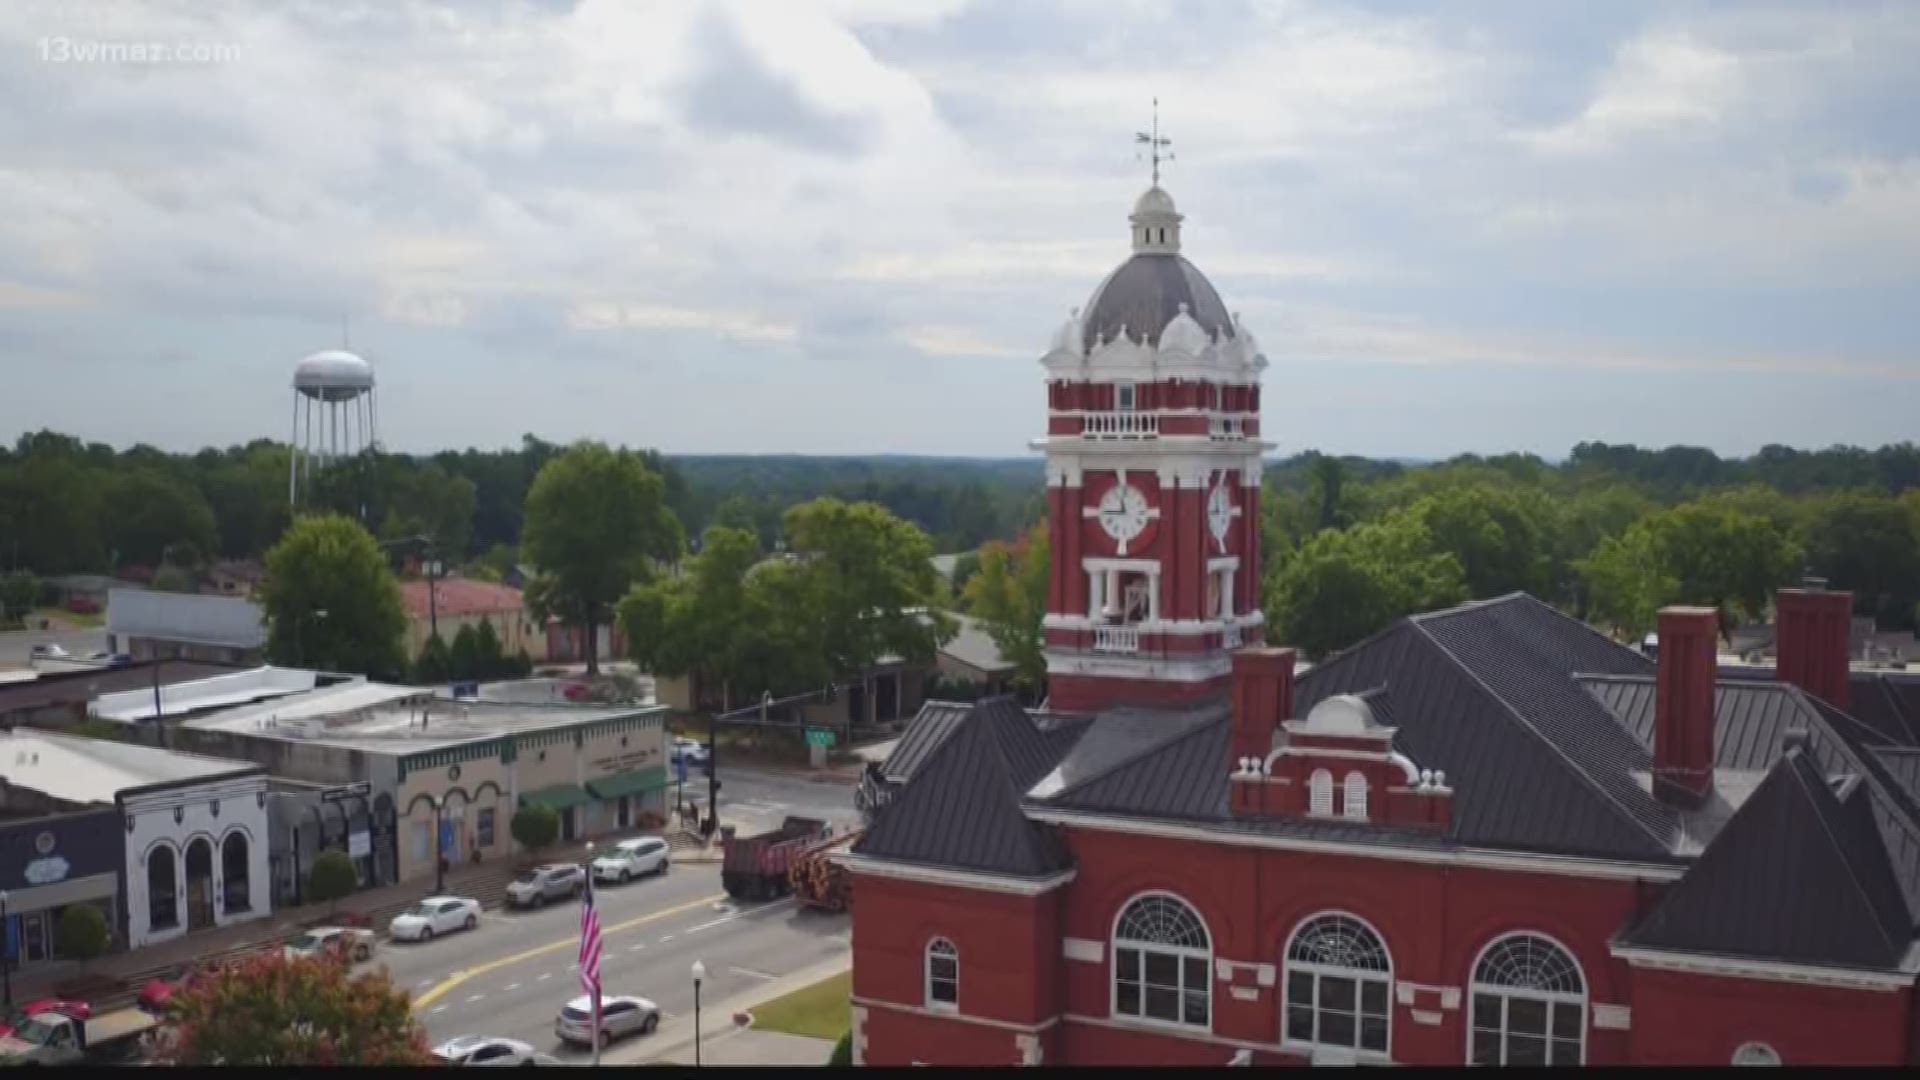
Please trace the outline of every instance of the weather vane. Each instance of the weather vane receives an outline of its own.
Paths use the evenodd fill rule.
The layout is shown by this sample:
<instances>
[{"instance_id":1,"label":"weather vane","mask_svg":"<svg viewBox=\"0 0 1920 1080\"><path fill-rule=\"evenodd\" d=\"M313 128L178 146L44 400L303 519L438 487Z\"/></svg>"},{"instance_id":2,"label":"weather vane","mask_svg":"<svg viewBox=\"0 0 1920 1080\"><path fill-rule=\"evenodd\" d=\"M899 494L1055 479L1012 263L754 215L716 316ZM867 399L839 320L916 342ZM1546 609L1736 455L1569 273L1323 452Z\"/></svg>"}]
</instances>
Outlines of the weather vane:
<instances>
[{"instance_id":1,"label":"weather vane","mask_svg":"<svg viewBox=\"0 0 1920 1080\"><path fill-rule=\"evenodd\" d=\"M1170 150L1171 140L1158 134L1158 102L1156 96L1153 100L1152 124L1149 132L1136 132L1136 143L1147 146L1152 165L1152 181L1154 186L1158 188L1160 175L1160 164L1162 160L1172 161L1175 157Z\"/></svg>"}]
</instances>

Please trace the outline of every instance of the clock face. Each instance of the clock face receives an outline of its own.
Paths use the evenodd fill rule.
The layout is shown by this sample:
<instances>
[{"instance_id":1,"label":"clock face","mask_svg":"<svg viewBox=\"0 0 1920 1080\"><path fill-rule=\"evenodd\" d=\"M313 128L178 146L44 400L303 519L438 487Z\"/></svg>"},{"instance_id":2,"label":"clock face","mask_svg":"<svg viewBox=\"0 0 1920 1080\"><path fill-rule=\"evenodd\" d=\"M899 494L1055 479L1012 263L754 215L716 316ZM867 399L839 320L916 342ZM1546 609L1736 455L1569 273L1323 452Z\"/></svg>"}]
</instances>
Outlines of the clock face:
<instances>
[{"instance_id":1,"label":"clock face","mask_svg":"<svg viewBox=\"0 0 1920 1080\"><path fill-rule=\"evenodd\" d=\"M1146 528L1150 514L1146 498L1138 489L1127 483L1120 483L1109 489L1100 501L1098 517L1103 530L1123 546L1140 535Z\"/></svg>"},{"instance_id":2,"label":"clock face","mask_svg":"<svg viewBox=\"0 0 1920 1080\"><path fill-rule=\"evenodd\" d=\"M1223 481L1214 486L1209 497L1207 511L1209 528L1217 543L1224 550L1226 536L1231 526L1234 510L1230 496Z\"/></svg>"}]
</instances>

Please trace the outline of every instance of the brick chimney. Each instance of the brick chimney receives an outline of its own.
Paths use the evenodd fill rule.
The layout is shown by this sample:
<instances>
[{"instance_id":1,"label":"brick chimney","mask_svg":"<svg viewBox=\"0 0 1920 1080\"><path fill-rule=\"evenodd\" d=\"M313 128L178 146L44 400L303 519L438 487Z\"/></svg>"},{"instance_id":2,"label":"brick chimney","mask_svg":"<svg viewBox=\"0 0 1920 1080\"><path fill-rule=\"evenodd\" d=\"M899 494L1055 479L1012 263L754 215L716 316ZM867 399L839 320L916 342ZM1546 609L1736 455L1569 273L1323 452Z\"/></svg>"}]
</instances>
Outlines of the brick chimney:
<instances>
[{"instance_id":1,"label":"brick chimney","mask_svg":"<svg viewBox=\"0 0 1920 1080\"><path fill-rule=\"evenodd\" d=\"M1230 775L1241 776L1243 760L1251 758L1263 763L1272 750L1274 738L1281 722L1292 717L1296 650L1276 647L1250 647L1232 654L1231 687L1231 734L1228 766ZM1236 813L1258 813L1258 790L1250 783L1235 783L1232 804ZM1257 779L1258 773L1245 779Z\"/></svg>"},{"instance_id":2,"label":"brick chimney","mask_svg":"<svg viewBox=\"0 0 1920 1080\"><path fill-rule=\"evenodd\" d=\"M1848 691L1851 618L1851 592L1830 590L1817 586L1779 590L1776 599L1776 678L1791 683L1843 710L1848 709Z\"/></svg>"},{"instance_id":3,"label":"brick chimney","mask_svg":"<svg viewBox=\"0 0 1920 1080\"><path fill-rule=\"evenodd\" d=\"M1714 745L1715 688L1717 677L1718 613L1711 607L1663 607L1658 614L1658 640L1653 788L1655 796L1677 805L1695 807L1703 803L1711 788Z\"/></svg>"}]
</instances>

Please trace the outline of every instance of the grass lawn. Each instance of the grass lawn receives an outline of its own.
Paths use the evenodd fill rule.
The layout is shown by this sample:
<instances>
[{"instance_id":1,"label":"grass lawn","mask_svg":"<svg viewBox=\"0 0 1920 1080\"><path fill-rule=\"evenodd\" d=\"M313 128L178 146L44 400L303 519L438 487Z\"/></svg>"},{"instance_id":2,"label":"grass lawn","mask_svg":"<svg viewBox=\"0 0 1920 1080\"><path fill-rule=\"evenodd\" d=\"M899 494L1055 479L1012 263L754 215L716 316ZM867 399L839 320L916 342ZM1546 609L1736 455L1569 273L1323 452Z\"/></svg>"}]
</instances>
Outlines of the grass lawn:
<instances>
[{"instance_id":1,"label":"grass lawn","mask_svg":"<svg viewBox=\"0 0 1920 1080\"><path fill-rule=\"evenodd\" d=\"M34 610L27 618L26 625L30 628L37 630L42 619L47 619L54 630L62 630L96 628L104 625L104 613L90 613L82 614L51 607Z\"/></svg>"},{"instance_id":2,"label":"grass lawn","mask_svg":"<svg viewBox=\"0 0 1920 1080\"><path fill-rule=\"evenodd\" d=\"M755 1029L776 1031L831 1040L835 1040L851 1028L850 994L851 990L851 971L841 973L752 1009Z\"/></svg>"}]
</instances>

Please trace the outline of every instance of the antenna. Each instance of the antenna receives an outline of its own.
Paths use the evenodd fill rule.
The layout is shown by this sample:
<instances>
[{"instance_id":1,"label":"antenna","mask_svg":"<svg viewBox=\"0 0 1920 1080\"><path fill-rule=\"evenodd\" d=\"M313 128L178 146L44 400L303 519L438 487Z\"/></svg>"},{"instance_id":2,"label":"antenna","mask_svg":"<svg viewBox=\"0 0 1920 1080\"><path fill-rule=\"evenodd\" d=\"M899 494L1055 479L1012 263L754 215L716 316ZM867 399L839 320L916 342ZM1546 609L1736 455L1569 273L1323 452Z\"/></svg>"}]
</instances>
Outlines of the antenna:
<instances>
[{"instance_id":1,"label":"antenna","mask_svg":"<svg viewBox=\"0 0 1920 1080\"><path fill-rule=\"evenodd\" d=\"M1171 140L1158 134L1158 101L1156 96L1153 100L1152 122L1150 130L1146 132L1136 132L1135 138L1136 144L1147 146L1152 165L1152 183L1156 188L1159 184L1161 160L1174 161L1174 156L1170 150Z\"/></svg>"},{"instance_id":2,"label":"antenna","mask_svg":"<svg viewBox=\"0 0 1920 1080\"><path fill-rule=\"evenodd\" d=\"M343 350L350 351L351 347L350 340L350 315L343 314L342 319L342 346Z\"/></svg>"}]
</instances>

